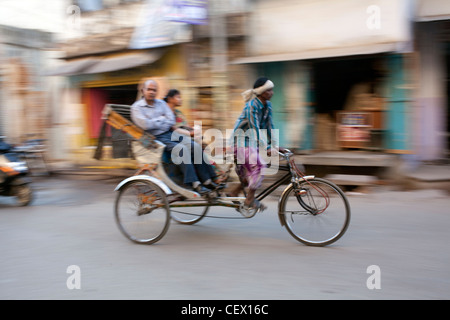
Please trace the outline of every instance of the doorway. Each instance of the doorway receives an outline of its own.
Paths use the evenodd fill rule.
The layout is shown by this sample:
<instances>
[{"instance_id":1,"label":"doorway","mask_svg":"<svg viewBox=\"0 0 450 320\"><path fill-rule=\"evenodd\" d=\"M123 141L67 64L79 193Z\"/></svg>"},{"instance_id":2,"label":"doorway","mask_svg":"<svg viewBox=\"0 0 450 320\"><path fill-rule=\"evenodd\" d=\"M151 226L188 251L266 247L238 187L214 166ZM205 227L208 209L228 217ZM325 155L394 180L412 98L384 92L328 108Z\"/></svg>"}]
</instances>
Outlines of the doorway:
<instances>
[{"instance_id":1,"label":"doorway","mask_svg":"<svg viewBox=\"0 0 450 320\"><path fill-rule=\"evenodd\" d=\"M312 84L314 99L314 108L316 116L315 145L315 150L339 150L350 145L350 149L366 145L371 142L364 141L371 138L369 132L366 137L355 131L346 134L353 134L354 143L346 145L341 143L337 125L341 118L342 112L356 112L378 108L379 99L382 85L382 80L384 75L383 68L383 56L378 55L376 56L355 56L316 60L312 61ZM357 144L359 138L361 143ZM369 120L373 123L373 119Z\"/></svg>"},{"instance_id":2,"label":"doorway","mask_svg":"<svg viewBox=\"0 0 450 320\"><path fill-rule=\"evenodd\" d=\"M137 84L132 85L115 86L105 87L83 88L83 102L86 106L87 118L87 125L90 143L95 146L102 126L101 112L106 104L117 104L132 105L137 99ZM109 140L111 135L108 130L107 136Z\"/></svg>"}]
</instances>

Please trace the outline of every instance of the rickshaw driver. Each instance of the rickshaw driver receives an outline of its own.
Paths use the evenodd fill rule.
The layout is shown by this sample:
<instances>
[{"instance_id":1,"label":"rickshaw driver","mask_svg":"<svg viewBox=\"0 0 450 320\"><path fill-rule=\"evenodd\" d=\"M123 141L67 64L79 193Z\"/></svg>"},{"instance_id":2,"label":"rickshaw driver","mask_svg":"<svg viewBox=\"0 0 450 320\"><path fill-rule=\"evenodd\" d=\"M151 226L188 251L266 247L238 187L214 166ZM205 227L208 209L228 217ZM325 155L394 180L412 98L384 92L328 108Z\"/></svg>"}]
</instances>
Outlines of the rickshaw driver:
<instances>
[{"instance_id":1,"label":"rickshaw driver","mask_svg":"<svg viewBox=\"0 0 450 320\"><path fill-rule=\"evenodd\" d=\"M260 148L264 148L269 155L278 155L278 152L286 152L284 148L272 144L277 142L272 141L272 131L274 128L272 117L272 106L270 100L272 98L274 85L272 81L265 77L260 77L255 82L253 88L242 93L245 101L245 106L234 127L233 140L238 139L238 143L233 143L236 162L235 170L241 182L228 196L235 197L243 190L244 185L248 185L248 190L246 198L244 202L244 209L253 208L258 209L262 211L266 208L264 204L260 203L255 197L256 190L261 186L264 177L263 170L267 165L262 158L259 153ZM246 139L243 145L239 142L240 137L245 131L250 131L250 140ZM267 138L260 134L260 129L267 130Z\"/></svg>"},{"instance_id":2,"label":"rickshaw driver","mask_svg":"<svg viewBox=\"0 0 450 320\"><path fill-rule=\"evenodd\" d=\"M175 116L164 100L156 99L158 88L156 81L152 80L147 80L142 89L143 98L135 102L131 107L131 117L134 123L146 131L155 136L157 140L166 145L165 150L171 152L174 157L180 157L172 161L179 165L183 175L183 182L187 188L191 188L195 191L201 193L205 193L209 191L208 189L214 189L218 187L212 180L215 176L215 171L211 166L204 161L203 156L201 158L201 163L197 164L190 161L184 161L183 154L190 154L189 160L193 159L195 150L201 149L201 146L197 147L195 142L189 139L186 144L187 137L182 140L172 141L172 128L175 124ZM176 147L179 155L170 151ZM204 186L209 188L205 190Z\"/></svg>"}]
</instances>

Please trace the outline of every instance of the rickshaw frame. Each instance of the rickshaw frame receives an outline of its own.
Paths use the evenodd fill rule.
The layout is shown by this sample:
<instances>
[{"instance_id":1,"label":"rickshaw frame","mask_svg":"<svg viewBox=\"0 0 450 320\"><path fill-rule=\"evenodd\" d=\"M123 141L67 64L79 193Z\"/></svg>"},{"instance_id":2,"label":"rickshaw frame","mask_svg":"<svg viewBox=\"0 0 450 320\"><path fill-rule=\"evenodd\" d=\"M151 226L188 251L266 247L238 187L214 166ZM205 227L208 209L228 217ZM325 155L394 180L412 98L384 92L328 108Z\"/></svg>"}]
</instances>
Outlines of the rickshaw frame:
<instances>
[{"instance_id":1,"label":"rickshaw frame","mask_svg":"<svg viewBox=\"0 0 450 320\"><path fill-rule=\"evenodd\" d=\"M318 246L323 246L334 242L344 234L349 224L350 218L350 208L347 198L340 188L331 182L311 175L306 175L298 169L293 158L293 154L288 149L286 153L278 153L287 161L288 165L279 166L277 170L286 171L286 174L257 194L256 199L261 201L282 185L288 184L281 195L278 202L278 215L281 226L285 226L293 237L307 245ZM128 134L133 139L131 146L135 159L143 165L135 175L125 179L116 186L115 191L120 191L133 182L146 181L155 185L161 190L169 200L164 202L161 206L169 204L169 208L206 207L218 206L234 208L246 218L251 218L257 213L258 209L243 209L244 197L230 197L221 195L221 190L213 190L204 196L194 191L184 188L173 181L166 172L162 163L162 159L165 145L161 143L153 136L132 123L129 113L129 106L124 105L106 104L102 112L102 120L107 124ZM326 207L320 210L309 205L296 193L302 191L302 185L308 184L318 191L325 199L329 196L319 187L313 185L317 183L327 186L342 199L345 210L345 218L342 226L338 233L331 238L323 241L311 241L304 239L293 231L286 219L285 213L306 215L303 213L285 210L287 199L293 190L298 202L308 215L316 216L321 214L327 210L329 205L329 198ZM192 224L200 220L206 215L208 210L204 210L203 214L196 216L200 217L192 223L185 224ZM148 242L153 243L159 240L167 232L168 225L163 232L155 241ZM94 156L99 157L99 148ZM148 171L149 175L141 173Z\"/></svg>"}]
</instances>

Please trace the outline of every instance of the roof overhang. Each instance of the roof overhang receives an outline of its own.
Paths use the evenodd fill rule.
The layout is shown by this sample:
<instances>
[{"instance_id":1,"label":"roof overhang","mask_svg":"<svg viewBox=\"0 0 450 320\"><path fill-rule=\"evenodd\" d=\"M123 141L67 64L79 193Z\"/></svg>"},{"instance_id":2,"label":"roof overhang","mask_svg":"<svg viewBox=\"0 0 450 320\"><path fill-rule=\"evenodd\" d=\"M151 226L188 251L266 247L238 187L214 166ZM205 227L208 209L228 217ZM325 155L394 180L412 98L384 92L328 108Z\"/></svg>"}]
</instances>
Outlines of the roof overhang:
<instances>
[{"instance_id":1,"label":"roof overhang","mask_svg":"<svg viewBox=\"0 0 450 320\"><path fill-rule=\"evenodd\" d=\"M278 54L243 57L230 62L233 64L245 64L258 63L273 62L290 61L314 59L336 57L343 56L364 55L388 52L393 52L408 51L409 43L397 43L394 42L390 43L383 43L366 45L325 49L312 50L289 53L282 53Z\"/></svg>"},{"instance_id":2,"label":"roof overhang","mask_svg":"<svg viewBox=\"0 0 450 320\"><path fill-rule=\"evenodd\" d=\"M85 74L91 74L109 72L133 68L145 65L151 64L160 59L163 54L163 50L153 50L151 51L126 53L104 57L93 57L80 59L66 62L58 66L46 73L49 76L65 76Z\"/></svg>"}]
</instances>

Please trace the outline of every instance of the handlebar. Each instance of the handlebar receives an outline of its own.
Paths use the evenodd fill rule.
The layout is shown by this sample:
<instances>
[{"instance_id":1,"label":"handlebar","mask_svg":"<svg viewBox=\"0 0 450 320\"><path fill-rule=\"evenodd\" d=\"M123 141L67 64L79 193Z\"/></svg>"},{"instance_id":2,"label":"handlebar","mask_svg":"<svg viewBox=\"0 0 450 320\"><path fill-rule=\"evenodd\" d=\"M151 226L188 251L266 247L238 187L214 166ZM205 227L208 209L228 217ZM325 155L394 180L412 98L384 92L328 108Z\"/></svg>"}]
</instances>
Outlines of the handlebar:
<instances>
[{"instance_id":1,"label":"handlebar","mask_svg":"<svg viewBox=\"0 0 450 320\"><path fill-rule=\"evenodd\" d=\"M284 152L280 152L278 149L277 151L279 155L286 158L287 159L289 159L294 153L288 149L284 149Z\"/></svg>"}]
</instances>

